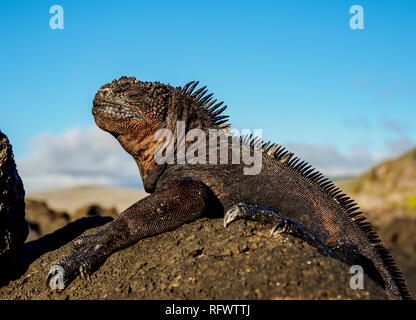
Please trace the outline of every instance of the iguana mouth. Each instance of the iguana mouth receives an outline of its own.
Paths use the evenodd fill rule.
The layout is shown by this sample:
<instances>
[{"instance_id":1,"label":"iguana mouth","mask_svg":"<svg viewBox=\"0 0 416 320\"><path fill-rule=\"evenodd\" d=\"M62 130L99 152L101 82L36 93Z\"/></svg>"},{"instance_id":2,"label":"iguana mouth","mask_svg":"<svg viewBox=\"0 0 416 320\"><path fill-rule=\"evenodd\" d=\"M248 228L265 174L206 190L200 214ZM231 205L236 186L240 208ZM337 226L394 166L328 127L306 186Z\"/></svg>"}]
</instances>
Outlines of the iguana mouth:
<instances>
[{"instance_id":1,"label":"iguana mouth","mask_svg":"<svg viewBox=\"0 0 416 320\"><path fill-rule=\"evenodd\" d=\"M141 118L131 111L131 109L123 105L112 102L100 100L101 101L94 101L94 105L92 110L93 116L102 116L123 120L136 117L137 118Z\"/></svg>"}]
</instances>

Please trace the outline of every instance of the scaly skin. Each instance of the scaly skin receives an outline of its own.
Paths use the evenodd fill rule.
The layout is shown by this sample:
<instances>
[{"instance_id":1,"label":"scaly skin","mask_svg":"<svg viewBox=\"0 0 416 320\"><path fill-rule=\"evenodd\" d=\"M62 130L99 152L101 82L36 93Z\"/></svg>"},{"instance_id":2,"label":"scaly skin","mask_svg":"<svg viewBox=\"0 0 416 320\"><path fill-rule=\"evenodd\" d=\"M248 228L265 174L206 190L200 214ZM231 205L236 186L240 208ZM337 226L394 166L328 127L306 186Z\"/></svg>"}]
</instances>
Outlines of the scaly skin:
<instances>
[{"instance_id":1,"label":"scaly skin","mask_svg":"<svg viewBox=\"0 0 416 320\"><path fill-rule=\"evenodd\" d=\"M260 140L248 138L239 139L242 148L262 148L262 169L258 175L244 175L244 164L235 164L228 146L218 145L218 152L227 148L228 160L225 164L173 164L158 164L155 160L155 152L164 141L155 140L156 131L164 128L172 130L176 139L177 120L185 121L186 132L197 127L207 133L209 129L225 129L229 127L221 113L225 108L211 100L213 95L206 95L205 87L194 92L197 83L190 82L183 89L155 82L141 82L133 78L122 77L100 88L93 101L93 113L97 126L112 134L137 163L145 189L151 195L139 201L125 211L115 220L95 235L74 240L75 253L62 259L58 264L52 267L48 277L49 286L53 289L63 289L66 283L79 273L85 278L112 253L136 242L140 239L173 229L209 213L225 214L224 226L238 219L250 219L275 225L272 231L290 233L313 244L326 254L349 263L361 264L370 276L384 286L389 293L398 298L412 298L399 271L369 224L365 223L355 203L320 174L277 145L263 144ZM227 137L230 143L237 138Z\"/></svg>"}]
</instances>

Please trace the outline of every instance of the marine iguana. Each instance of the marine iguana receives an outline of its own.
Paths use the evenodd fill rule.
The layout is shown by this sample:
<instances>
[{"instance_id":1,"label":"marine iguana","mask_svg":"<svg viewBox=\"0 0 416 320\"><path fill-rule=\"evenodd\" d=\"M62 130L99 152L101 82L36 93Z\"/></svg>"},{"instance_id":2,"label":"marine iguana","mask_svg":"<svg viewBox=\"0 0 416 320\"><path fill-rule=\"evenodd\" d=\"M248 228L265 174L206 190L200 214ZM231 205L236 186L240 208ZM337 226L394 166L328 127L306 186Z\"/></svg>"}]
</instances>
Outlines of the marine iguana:
<instances>
[{"instance_id":1,"label":"marine iguana","mask_svg":"<svg viewBox=\"0 0 416 320\"><path fill-rule=\"evenodd\" d=\"M135 243L140 239L171 230L213 212L224 214L224 226L238 219L247 219L273 224L272 234L277 232L292 234L313 244L324 253L347 263L362 265L367 274L382 285L390 294L398 298L411 299L410 293L400 271L372 228L358 208L357 204L320 173L278 144L266 143L256 137L250 136L238 137L228 136L229 141L240 141L242 148L249 148L250 152L261 150L262 168L258 175L244 175L244 163L234 163L231 155L234 151L226 153L226 162L214 164L206 163L157 163L155 155L169 139L155 139L159 129L169 129L177 139L179 120L184 124L186 132L197 128L207 132L211 129L230 129L223 111L227 107L213 99L213 94L207 94L206 86L195 90L199 83L192 81L183 87L175 87L157 82L141 82L132 77L123 77L101 87L94 97L92 112L97 126L114 136L137 163L145 189L150 195L135 203L97 233L75 239L73 243L75 252L50 268L47 280L51 289L64 289L66 283L79 274L84 279L89 279L90 273L116 251ZM216 140L215 147L220 155L224 147ZM175 143L173 151L178 151L179 144Z\"/></svg>"}]
</instances>

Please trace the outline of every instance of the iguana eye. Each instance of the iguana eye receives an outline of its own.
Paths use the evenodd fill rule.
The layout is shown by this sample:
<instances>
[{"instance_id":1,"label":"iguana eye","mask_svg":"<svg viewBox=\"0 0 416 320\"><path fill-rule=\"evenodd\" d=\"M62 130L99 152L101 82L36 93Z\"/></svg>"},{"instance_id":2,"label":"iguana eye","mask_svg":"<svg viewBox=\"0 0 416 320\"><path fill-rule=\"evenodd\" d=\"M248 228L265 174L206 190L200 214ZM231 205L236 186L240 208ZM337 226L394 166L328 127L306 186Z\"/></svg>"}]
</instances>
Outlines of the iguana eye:
<instances>
[{"instance_id":1,"label":"iguana eye","mask_svg":"<svg viewBox=\"0 0 416 320\"><path fill-rule=\"evenodd\" d=\"M143 96L142 93L135 91L130 91L132 92L127 92L126 94L126 98L133 100L138 100Z\"/></svg>"},{"instance_id":2,"label":"iguana eye","mask_svg":"<svg viewBox=\"0 0 416 320\"><path fill-rule=\"evenodd\" d=\"M104 88L100 90L103 96L107 96L110 92L111 94L111 89L109 88Z\"/></svg>"}]
</instances>

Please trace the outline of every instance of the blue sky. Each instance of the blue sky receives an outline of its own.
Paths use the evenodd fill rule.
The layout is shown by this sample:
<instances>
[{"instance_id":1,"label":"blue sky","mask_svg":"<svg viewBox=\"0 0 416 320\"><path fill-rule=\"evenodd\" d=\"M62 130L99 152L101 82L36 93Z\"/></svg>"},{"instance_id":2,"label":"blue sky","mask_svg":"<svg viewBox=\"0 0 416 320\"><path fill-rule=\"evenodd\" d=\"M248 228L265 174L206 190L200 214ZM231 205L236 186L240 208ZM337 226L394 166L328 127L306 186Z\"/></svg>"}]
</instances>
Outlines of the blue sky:
<instances>
[{"instance_id":1,"label":"blue sky","mask_svg":"<svg viewBox=\"0 0 416 320\"><path fill-rule=\"evenodd\" d=\"M139 79L166 82L177 86L198 79L227 104L232 124L238 128L263 128L263 137L291 146L300 153L318 150L313 159L319 159L319 150L329 148L340 156L360 156L362 151L374 161L416 144L416 62L416 1L411 1L165 1L58 1L3 1L0 5L0 71L0 129L6 133L13 144L17 160L28 160L36 147L36 137L47 135L50 139L62 137L69 130L89 130L94 124L90 109L93 96L101 85L123 75L134 76ZM49 8L56 3L64 8L64 30L50 30L49 25ZM349 26L349 7L356 3L364 8L364 30L352 30Z\"/></svg>"}]
</instances>

